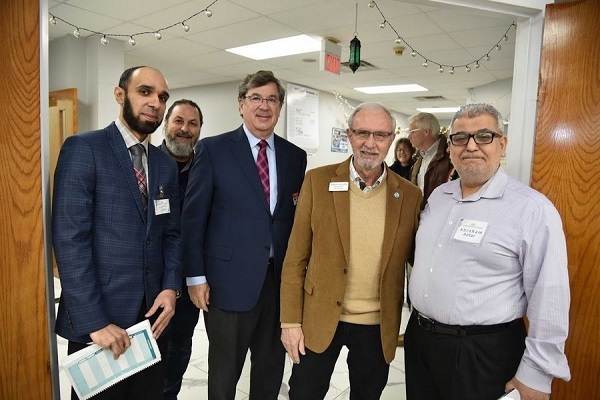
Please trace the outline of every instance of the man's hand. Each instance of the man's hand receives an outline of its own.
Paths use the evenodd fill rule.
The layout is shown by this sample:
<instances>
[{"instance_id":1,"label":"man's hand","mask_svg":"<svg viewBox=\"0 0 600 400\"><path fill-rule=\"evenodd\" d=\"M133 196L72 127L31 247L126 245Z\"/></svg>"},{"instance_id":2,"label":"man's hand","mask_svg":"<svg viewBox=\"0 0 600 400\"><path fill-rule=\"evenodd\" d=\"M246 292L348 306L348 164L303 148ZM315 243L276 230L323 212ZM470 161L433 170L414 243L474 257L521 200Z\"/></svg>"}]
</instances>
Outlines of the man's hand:
<instances>
[{"instance_id":1,"label":"man's hand","mask_svg":"<svg viewBox=\"0 0 600 400\"><path fill-rule=\"evenodd\" d=\"M146 318L150 317L155 314L158 309L162 309L162 311L152 326L153 338L158 339L164 330L165 330L174 314L176 301L176 292L172 289L167 289L160 292L149 311L145 315Z\"/></svg>"},{"instance_id":2,"label":"man's hand","mask_svg":"<svg viewBox=\"0 0 600 400\"><path fill-rule=\"evenodd\" d=\"M203 310L204 312L208 312L208 306L210 303L210 288L208 283L201 284L192 286L188 286L188 291L191 300L194 305L199 308Z\"/></svg>"},{"instance_id":3,"label":"man's hand","mask_svg":"<svg viewBox=\"0 0 600 400\"><path fill-rule=\"evenodd\" d=\"M300 363L300 354L305 355L306 353L304 345L304 339L303 332L301 327L297 327L293 328L282 328L281 339L282 343L285 348L287 353L293 362L293 363L298 364Z\"/></svg>"},{"instance_id":4,"label":"man's hand","mask_svg":"<svg viewBox=\"0 0 600 400\"><path fill-rule=\"evenodd\" d=\"M130 339L128 333L123 329L113 324L109 324L108 326L97 331L90 333L90 336L93 342L105 349L111 350L114 354L114 360L118 359L120 355L124 353L130 346Z\"/></svg>"},{"instance_id":5,"label":"man's hand","mask_svg":"<svg viewBox=\"0 0 600 400\"><path fill-rule=\"evenodd\" d=\"M525 385L518 380L514 376L505 386L505 392L513 388L517 389L522 400L549 400L550 396L548 393L541 392L531 388Z\"/></svg>"}]
</instances>

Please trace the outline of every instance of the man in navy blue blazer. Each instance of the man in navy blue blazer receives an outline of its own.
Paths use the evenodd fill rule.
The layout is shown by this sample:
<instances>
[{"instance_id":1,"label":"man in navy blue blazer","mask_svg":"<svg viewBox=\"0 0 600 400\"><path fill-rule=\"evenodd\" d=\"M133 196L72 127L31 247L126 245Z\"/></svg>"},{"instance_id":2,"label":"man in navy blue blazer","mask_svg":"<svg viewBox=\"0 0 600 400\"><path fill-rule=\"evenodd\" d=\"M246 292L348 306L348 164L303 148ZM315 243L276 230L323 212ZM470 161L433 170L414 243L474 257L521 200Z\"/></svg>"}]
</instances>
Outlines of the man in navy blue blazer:
<instances>
[{"instance_id":1,"label":"man in navy blue blazer","mask_svg":"<svg viewBox=\"0 0 600 400\"><path fill-rule=\"evenodd\" d=\"M148 67L135 67L124 71L113 94L120 107L120 117L104 129L74 135L66 139L61 149L55 174L52 213L52 236L62 289L55 329L57 334L67 339L69 354L85 347L89 341L113 351L115 359L127 351L130 341L125 329L146 318L151 320L153 334L163 352L165 343L162 334L174 313L176 295L181 289L180 233L180 200L177 164L165 153L148 143L148 136L161 124L169 95L166 80L159 71ZM97 395L95 399L162 399L163 367L161 362L138 373ZM139 179L134 171L134 163L129 149L136 145L142 146ZM78 397L72 392L73 400Z\"/></svg>"},{"instance_id":2,"label":"man in navy blue blazer","mask_svg":"<svg viewBox=\"0 0 600 400\"><path fill-rule=\"evenodd\" d=\"M238 129L217 136L204 138L197 145L195 161L190 173L182 217L183 263L190 298L195 305L203 310L209 341L208 370L208 392L210 400L233 400L247 352L251 353L250 400L268 400L277 399L282 380L285 357L285 351L280 341L279 306L279 290L282 266L293 221L297 199L304 177L307 160L305 151L273 133L280 114L286 90L270 71L259 71L249 75L239 84L238 107L244 123Z\"/></svg>"}]
</instances>

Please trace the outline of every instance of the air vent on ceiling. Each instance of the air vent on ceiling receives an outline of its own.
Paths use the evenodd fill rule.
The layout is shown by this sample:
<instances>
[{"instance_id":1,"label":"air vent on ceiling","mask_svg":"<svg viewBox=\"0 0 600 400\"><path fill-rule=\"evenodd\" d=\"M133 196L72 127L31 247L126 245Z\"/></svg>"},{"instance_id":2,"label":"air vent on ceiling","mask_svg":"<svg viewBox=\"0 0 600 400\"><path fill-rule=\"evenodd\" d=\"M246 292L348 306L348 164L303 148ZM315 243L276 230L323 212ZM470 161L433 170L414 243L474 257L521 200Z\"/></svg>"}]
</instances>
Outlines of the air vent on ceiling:
<instances>
[{"instance_id":1,"label":"air vent on ceiling","mask_svg":"<svg viewBox=\"0 0 600 400\"><path fill-rule=\"evenodd\" d=\"M418 96L414 97L416 100L421 101L439 101L446 100L443 96L439 96L439 95L437 96Z\"/></svg>"},{"instance_id":2,"label":"air vent on ceiling","mask_svg":"<svg viewBox=\"0 0 600 400\"><path fill-rule=\"evenodd\" d=\"M368 62L363 60L360 61L360 66L356 72L371 71L376 70L380 69L379 68ZM341 72L345 73L352 72L352 71L349 67L349 62L343 62L341 63L340 64L340 68Z\"/></svg>"}]
</instances>

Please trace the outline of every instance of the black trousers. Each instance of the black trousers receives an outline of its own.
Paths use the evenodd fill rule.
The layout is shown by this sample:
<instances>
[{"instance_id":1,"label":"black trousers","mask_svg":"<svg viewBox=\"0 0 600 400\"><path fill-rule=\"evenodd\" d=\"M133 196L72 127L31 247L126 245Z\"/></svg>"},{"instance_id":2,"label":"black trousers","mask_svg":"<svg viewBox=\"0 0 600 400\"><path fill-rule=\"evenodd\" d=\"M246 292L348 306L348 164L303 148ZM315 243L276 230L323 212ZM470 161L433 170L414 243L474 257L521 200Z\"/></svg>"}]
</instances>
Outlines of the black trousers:
<instances>
[{"instance_id":1,"label":"black trousers","mask_svg":"<svg viewBox=\"0 0 600 400\"><path fill-rule=\"evenodd\" d=\"M169 338L168 353L163 353L163 358L166 362L164 385L163 390L164 400L176 400L182 384L182 379L190 360L192 352L192 339L197 322L198 324L200 310L192 303L184 279L182 293L176 304L175 314L170 322L168 330L170 331Z\"/></svg>"},{"instance_id":2,"label":"black trousers","mask_svg":"<svg viewBox=\"0 0 600 400\"><path fill-rule=\"evenodd\" d=\"M135 374L99 393L92 398L95 400L162 400L162 392L165 366L164 357L166 353L168 345L168 339L163 331L163 334L156 340L162 357L161 361ZM67 352L70 354L89 346L86 344L69 341ZM138 323L145 319L144 315L147 311L143 307L138 316ZM72 388L71 395L71 399L76 400L80 399ZM156 319L160 310L152 317L149 318L151 325ZM144 300L141 304L145 304Z\"/></svg>"},{"instance_id":3,"label":"black trousers","mask_svg":"<svg viewBox=\"0 0 600 400\"><path fill-rule=\"evenodd\" d=\"M211 305L208 313L203 313L209 341L209 350L208 363L209 367L208 388L208 400L233 400L248 350L250 350L251 371L250 376L250 400L273 400L277 399L282 382L285 359L285 350L280 340L281 332L279 321L279 291L272 266L270 266L266 275L264 284L257 303L253 309L247 312L235 312L223 310Z\"/></svg>"},{"instance_id":4,"label":"black trousers","mask_svg":"<svg viewBox=\"0 0 600 400\"><path fill-rule=\"evenodd\" d=\"M405 355L407 400L497 400L504 392L505 384L514 377L525 348L526 331L523 320L499 332L469 335L461 337L430 332L419 325L414 311L409 320L405 335Z\"/></svg>"},{"instance_id":5,"label":"black trousers","mask_svg":"<svg viewBox=\"0 0 600 400\"><path fill-rule=\"evenodd\" d=\"M289 381L290 387L290 400L313 400L324 399L329 388L331 377L342 347L344 345L349 349L347 360L350 385L350 400L378 400L382 393L388 380L389 366L386 362L383 353L379 325L361 325L339 322L337 329L331 344L323 353L316 353L306 348L306 355L300 355L300 363L293 366L292 374Z\"/></svg>"}]
</instances>

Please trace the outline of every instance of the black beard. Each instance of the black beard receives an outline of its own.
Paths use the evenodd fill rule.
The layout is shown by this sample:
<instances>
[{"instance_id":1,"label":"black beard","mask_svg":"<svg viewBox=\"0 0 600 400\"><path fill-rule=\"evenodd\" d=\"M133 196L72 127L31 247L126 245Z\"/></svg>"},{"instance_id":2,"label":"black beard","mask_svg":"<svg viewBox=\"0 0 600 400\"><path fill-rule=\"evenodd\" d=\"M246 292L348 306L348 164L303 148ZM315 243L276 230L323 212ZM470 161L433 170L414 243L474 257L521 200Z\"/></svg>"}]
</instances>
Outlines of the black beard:
<instances>
[{"instance_id":1,"label":"black beard","mask_svg":"<svg viewBox=\"0 0 600 400\"><path fill-rule=\"evenodd\" d=\"M128 97L127 91L125 91L125 98L123 108L123 117L125 121L128 125L131 130L143 134L152 134L160 125L162 121L150 122L152 121L141 121L134 116L133 112L132 107Z\"/></svg>"}]
</instances>

